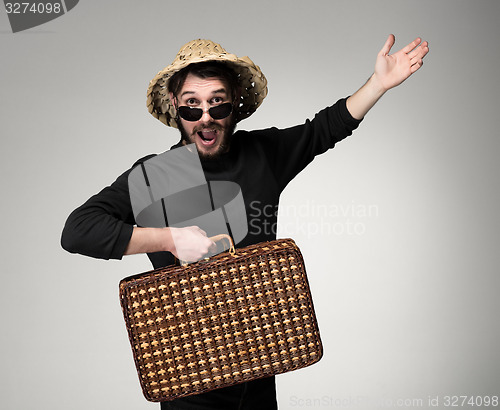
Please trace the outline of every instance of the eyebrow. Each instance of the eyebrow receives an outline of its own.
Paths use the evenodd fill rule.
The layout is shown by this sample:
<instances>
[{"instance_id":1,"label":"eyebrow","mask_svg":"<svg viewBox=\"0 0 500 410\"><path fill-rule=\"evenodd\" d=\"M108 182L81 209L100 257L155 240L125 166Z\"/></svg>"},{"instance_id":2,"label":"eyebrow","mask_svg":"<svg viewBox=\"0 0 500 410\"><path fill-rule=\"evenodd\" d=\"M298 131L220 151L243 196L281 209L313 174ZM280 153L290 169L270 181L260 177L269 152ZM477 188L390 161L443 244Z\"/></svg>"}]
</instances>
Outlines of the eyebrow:
<instances>
[{"instance_id":1,"label":"eyebrow","mask_svg":"<svg viewBox=\"0 0 500 410\"><path fill-rule=\"evenodd\" d=\"M221 89L214 90L212 93L212 95L223 93L227 95L228 94L225 88L219 88ZM179 96L182 97L186 95L192 95L197 93L194 91L185 91Z\"/></svg>"}]
</instances>

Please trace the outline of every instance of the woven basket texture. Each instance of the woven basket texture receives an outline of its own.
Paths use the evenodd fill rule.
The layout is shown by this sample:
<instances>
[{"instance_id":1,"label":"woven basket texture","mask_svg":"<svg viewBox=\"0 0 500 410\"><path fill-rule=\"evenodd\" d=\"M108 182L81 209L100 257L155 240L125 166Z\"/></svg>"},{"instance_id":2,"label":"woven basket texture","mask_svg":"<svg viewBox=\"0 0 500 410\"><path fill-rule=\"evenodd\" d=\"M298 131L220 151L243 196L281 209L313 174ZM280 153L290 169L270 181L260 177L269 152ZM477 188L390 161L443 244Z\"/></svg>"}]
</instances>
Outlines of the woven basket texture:
<instances>
[{"instance_id":1,"label":"woven basket texture","mask_svg":"<svg viewBox=\"0 0 500 410\"><path fill-rule=\"evenodd\" d=\"M169 267L126 278L120 282L120 298L136 365L144 395L148 401L165 401L301 368L317 362L322 357L322 347L302 255L292 239L281 239L237 249L235 255L224 253L184 267Z\"/></svg>"}]
</instances>

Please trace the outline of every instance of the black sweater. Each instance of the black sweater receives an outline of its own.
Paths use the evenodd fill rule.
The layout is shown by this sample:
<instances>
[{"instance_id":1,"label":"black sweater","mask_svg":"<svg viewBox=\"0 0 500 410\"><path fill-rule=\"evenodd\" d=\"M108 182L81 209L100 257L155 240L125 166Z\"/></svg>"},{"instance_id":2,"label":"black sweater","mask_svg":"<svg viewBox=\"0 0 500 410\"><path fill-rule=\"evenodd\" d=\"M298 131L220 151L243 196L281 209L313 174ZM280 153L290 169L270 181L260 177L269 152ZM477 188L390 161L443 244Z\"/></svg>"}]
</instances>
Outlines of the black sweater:
<instances>
[{"instance_id":1,"label":"black sweater","mask_svg":"<svg viewBox=\"0 0 500 410\"><path fill-rule=\"evenodd\" d=\"M239 247L276 238L277 210L280 195L286 185L318 155L333 147L339 141L350 135L360 122L352 117L346 107L346 99L341 99L336 104L319 112L312 121L307 120L303 125L281 130L274 128L255 131L236 131L232 137L231 150L217 161L201 162L207 181L235 181L241 188L246 208L248 224L248 233L244 240L238 244ZM66 251L104 259L121 259L129 242L135 222L128 189L128 174L133 167L154 156L150 155L137 161L131 168L117 178L115 182L87 200L84 204L72 212L68 218L62 233L61 244ZM166 252L148 254L155 268L168 265L174 262L173 254Z\"/></svg>"}]
</instances>

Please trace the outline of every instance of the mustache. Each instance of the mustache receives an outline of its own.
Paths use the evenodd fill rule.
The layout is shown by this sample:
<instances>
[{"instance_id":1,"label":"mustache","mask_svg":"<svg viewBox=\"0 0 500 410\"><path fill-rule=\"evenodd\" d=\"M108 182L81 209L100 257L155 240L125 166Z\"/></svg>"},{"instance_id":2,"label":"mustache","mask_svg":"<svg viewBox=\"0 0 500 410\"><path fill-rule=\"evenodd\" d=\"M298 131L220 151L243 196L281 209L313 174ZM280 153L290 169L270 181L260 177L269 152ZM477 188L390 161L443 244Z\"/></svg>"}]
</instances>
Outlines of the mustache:
<instances>
[{"instance_id":1,"label":"mustache","mask_svg":"<svg viewBox=\"0 0 500 410\"><path fill-rule=\"evenodd\" d=\"M210 129L213 130L219 131L223 131L223 127L218 124L214 123L214 124L207 125L203 126L204 125L194 127L193 130L193 134L195 134L204 130Z\"/></svg>"}]
</instances>

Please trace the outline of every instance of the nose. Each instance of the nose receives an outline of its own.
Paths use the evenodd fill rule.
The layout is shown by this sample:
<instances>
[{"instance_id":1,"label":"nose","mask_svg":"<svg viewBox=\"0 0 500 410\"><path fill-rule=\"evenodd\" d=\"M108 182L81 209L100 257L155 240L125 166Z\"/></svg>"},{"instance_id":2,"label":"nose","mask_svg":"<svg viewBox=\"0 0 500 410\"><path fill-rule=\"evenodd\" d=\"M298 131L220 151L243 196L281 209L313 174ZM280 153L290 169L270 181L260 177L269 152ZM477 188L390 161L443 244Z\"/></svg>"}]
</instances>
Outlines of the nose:
<instances>
[{"instance_id":1,"label":"nose","mask_svg":"<svg viewBox=\"0 0 500 410\"><path fill-rule=\"evenodd\" d=\"M203 114L200 120L200 121L205 122L209 122L213 121L213 120L208 111L209 110L205 110L204 109Z\"/></svg>"},{"instance_id":2,"label":"nose","mask_svg":"<svg viewBox=\"0 0 500 410\"><path fill-rule=\"evenodd\" d=\"M200 119L201 122L209 122L213 121L213 120L209 113L210 105L208 104L206 104L201 107L203 111L202 117Z\"/></svg>"}]
</instances>

